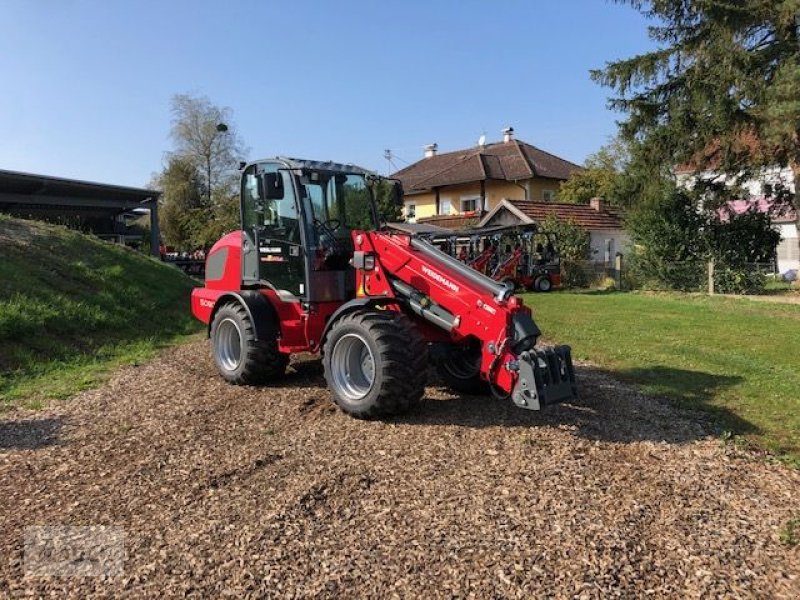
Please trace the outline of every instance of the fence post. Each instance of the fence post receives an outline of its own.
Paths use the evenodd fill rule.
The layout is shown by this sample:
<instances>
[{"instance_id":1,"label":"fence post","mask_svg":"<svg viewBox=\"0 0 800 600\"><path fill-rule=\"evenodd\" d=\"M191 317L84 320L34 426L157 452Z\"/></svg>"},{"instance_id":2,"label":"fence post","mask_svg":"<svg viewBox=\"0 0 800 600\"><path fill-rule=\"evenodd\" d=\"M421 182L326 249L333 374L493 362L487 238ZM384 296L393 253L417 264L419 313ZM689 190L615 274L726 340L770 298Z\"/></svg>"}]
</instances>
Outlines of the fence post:
<instances>
[{"instance_id":1,"label":"fence post","mask_svg":"<svg viewBox=\"0 0 800 600\"><path fill-rule=\"evenodd\" d=\"M615 286L618 291L622 290L622 278L623 258L623 254L618 252L615 257Z\"/></svg>"},{"instance_id":2,"label":"fence post","mask_svg":"<svg viewBox=\"0 0 800 600\"><path fill-rule=\"evenodd\" d=\"M709 295L715 295L714 282L714 275L715 263L712 257L708 262L707 268L708 274L708 291Z\"/></svg>"}]
</instances>

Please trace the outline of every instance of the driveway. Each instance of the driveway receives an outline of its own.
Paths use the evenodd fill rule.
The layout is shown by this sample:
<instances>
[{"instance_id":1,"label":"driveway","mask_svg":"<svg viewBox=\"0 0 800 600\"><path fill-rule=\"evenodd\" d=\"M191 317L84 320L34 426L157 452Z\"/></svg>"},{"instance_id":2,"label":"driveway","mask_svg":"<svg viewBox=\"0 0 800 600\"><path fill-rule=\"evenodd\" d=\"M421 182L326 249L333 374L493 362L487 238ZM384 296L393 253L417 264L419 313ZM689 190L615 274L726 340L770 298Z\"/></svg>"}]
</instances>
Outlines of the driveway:
<instances>
[{"instance_id":1,"label":"driveway","mask_svg":"<svg viewBox=\"0 0 800 600\"><path fill-rule=\"evenodd\" d=\"M419 410L399 420L364 422L346 417L331 404L318 361L300 360L279 386L264 388L230 387L216 375L204 340L169 350L147 365L122 369L105 386L43 411L0 414L0 596L143 597L183 595L214 597L542 597L800 597L800 549L780 542L780 530L800 509L800 472L725 447L700 418L638 393L585 366L578 369L581 400L534 414L489 398L456 396L436 384L429 387ZM120 574L112 577L50 577L37 574L23 558L23 537L32 525L113 526L121 533L126 557Z\"/></svg>"}]
</instances>

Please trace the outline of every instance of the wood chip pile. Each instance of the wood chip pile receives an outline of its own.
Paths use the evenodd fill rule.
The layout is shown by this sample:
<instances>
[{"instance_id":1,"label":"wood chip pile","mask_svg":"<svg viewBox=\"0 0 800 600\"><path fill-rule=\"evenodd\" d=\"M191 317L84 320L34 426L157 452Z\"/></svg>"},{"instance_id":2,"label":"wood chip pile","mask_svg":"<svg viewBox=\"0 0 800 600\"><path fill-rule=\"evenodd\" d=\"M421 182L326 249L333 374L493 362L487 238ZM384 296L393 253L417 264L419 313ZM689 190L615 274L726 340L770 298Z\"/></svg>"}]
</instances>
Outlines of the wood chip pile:
<instances>
[{"instance_id":1,"label":"wood chip pile","mask_svg":"<svg viewBox=\"0 0 800 600\"><path fill-rule=\"evenodd\" d=\"M477 597L800 597L800 548L780 543L780 528L800 511L800 472L726 448L702 420L655 399L645 397L588 368L579 368L581 400L536 414L484 397L459 397L434 384L416 412L388 422L358 422L338 412L332 404L317 361L299 360L279 387L239 388L226 385L213 370L205 340L170 350L148 365L123 369L106 385L42 412L0 414L0 596L125 597ZM26 574L23 547L24 528L34 525L114 525L123 528L126 558L121 575L112 577L48 577Z\"/></svg>"}]
</instances>

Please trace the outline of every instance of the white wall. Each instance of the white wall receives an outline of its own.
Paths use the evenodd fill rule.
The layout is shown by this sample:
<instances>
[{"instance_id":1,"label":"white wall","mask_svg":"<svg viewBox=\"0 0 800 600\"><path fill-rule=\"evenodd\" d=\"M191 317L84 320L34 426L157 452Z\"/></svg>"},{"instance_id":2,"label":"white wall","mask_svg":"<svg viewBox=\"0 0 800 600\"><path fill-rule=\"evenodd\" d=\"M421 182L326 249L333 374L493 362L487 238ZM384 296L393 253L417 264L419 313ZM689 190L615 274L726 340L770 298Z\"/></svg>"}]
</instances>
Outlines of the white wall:
<instances>
[{"instance_id":1,"label":"white wall","mask_svg":"<svg viewBox=\"0 0 800 600\"><path fill-rule=\"evenodd\" d=\"M798 245L798 233L796 224L792 223L783 223L776 226L781 234L781 241L777 249L777 267L779 273L784 273L789 270L800 270L800 248Z\"/></svg>"},{"instance_id":2,"label":"white wall","mask_svg":"<svg viewBox=\"0 0 800 600\"><path fill-rule=\"evenodd\" d=\"M611 264L614 263L616 253L628 254L630 251L630 236L623 230L591 230L590 234L591 260L598 262L605 262L606 258L607 239L612 241L611 255L609 258Z\"/></svg>"},{"instance_id":3,"label":"white wall","mask_svg":"<svg viewBox=\"0 0 800 600\"><path fill-rule=\"evenodd\" d=\"M790 168L781 169L775 168L763 169L756 178L742 181L738 176L729 176L708 171L696 175L692 174L676 174L677 184L691 190L697 180L711 180L724 183L738 184L748 191L751 197L760 197L764 195L764 185L775 185L779 183L787 187L792 192L794 188L793 174Z\"/></svg>"}]
</instances>

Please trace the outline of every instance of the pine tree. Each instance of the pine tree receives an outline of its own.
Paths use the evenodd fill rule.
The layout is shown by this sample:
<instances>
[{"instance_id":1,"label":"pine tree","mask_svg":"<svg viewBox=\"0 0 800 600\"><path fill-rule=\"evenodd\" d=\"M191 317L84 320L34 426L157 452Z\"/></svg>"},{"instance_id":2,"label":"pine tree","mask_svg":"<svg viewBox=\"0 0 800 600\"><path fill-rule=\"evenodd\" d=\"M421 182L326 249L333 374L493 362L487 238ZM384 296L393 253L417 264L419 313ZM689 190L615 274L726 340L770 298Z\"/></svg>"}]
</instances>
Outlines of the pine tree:
<instances>
[{"instance_id":1,"label":"pine tree","mask_svg":"<svg viewBox=\"0 0 800 600\"><path fill-rule=\"evenodd\" d=\"M762 169L772 167L791 168L794 180L794 193L779 197L792 205L800 223L800 0L619 0L639 10L656 23L649 28L650 36L659 46L656 50L624 60L608 63L604 69L591 73L594 79L616 90L618 96L610 101L610 106L627 114L627 120L622 123L623 136L641 143L641 151L652 160L671 165L690 164L699 172L707 169L736 176L741 180L759 175Z\"/></svg>"}]
</instances>

